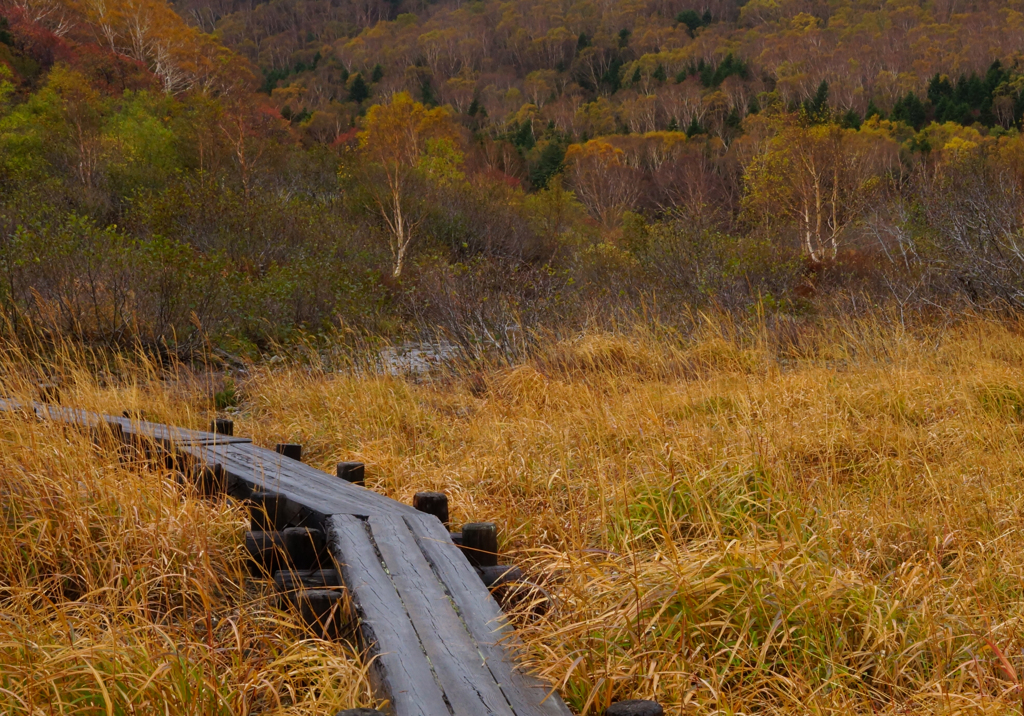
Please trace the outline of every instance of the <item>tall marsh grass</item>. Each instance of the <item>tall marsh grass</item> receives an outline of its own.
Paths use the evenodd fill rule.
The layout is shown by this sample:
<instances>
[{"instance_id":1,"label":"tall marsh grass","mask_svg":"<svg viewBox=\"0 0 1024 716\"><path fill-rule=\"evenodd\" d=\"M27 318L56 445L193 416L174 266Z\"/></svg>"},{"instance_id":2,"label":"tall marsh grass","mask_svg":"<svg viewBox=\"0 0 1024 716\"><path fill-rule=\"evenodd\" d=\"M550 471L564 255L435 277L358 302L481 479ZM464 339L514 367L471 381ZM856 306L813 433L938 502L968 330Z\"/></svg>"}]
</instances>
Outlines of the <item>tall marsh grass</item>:
<instances>
[{"instance_id":1,"label":"tall marsh grass","mask_svg":"<svg viewBox=\"0 0 1024 716\"><path fill-rule=\"evenodd\" d=\"M372 702L361 656L350 644L325 642L306 632L294 614L277 609L271 589L247 575L242 538L249 522L241 505L201 497L160 465L120 455L114 444L94 445L90 436L16 414L0 413L0 715L183 715L288 714L314 716ZM100 372L98 357L66 348L44 363L19 354L17 346L6 346L2 378L7 396L33 400L37 378L61 379L65 403L114 412L142 409L155 419L186 423L198 406L189 401L188 381L161 381L157 367L143 359L112 361Z\"/></svg>"},{"instance_id":2,"label":"tall marsh grass","mask_svg":"<svg viewBox=\"0 0 1024 716\"><path fill-rule=\"evenodd\" d=\"M1024 642L1024 325L967 318L955 325L911 331L878 318L752 329L707 320L694 336L642 327L563 340L541 339L530 358L515 365L459 366L426 380L355 372L328 373L307 361L255 367L232 378L238 404L235 431L262 444L301 442L308 462L329 471L338 460L363 460L369 486L405 502L418 490L443 490L451 497L453 522L492 520L500 525L507 557L546 587L557 606L544 617L516 614L531 668L557 685L576 712L595 714L614 699L653 696L673 714L1017 713L1022 705ZM368 699L357 654L296 634L287 614L267 610L260 590L240 577L238 546L244 518L235 505L199 501L151 466L125 466L77 438L10 417L3 418L6 527L0 538L5 602L0 655L0 712L49 713L40 705L63 689L82 700L62 713L103 713L104 702L132 714L131 693L170 713L217 713L180 707L190 689L231 712L331 713L324 705ZM181 367L169 373L132 359L117 365L53 360L68 387L68 403L110 411L141 408L162 421L203 427L212 415L216 384ZM12 357L5 373L10 391L26 393L39 365ZM75 574L73 593L54 597L57 576Z\"/></svg>"}]
</instances>

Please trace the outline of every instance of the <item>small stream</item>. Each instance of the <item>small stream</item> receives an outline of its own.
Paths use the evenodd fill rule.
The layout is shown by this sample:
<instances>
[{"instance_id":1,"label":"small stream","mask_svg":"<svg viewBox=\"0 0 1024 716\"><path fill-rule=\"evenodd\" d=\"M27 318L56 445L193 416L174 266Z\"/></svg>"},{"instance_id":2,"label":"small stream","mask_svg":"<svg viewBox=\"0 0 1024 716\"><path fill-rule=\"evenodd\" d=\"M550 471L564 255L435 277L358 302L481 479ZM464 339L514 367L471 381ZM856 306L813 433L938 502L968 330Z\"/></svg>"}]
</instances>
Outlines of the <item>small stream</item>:
<instances>
[{"instance_id":1,"label":"small stream","mask_svg":"<svg viewBox=\"0 0 1024 716\"><path fill-rule=\"evenodd\" d=\"M384 372L390 375L419 375L429 373L440 368L446 361L456 358L458 348L453 344L446 341L433 343L421 342L408 342L385 348L379 352L380 363Z\"/></svg>"}]
</instances>

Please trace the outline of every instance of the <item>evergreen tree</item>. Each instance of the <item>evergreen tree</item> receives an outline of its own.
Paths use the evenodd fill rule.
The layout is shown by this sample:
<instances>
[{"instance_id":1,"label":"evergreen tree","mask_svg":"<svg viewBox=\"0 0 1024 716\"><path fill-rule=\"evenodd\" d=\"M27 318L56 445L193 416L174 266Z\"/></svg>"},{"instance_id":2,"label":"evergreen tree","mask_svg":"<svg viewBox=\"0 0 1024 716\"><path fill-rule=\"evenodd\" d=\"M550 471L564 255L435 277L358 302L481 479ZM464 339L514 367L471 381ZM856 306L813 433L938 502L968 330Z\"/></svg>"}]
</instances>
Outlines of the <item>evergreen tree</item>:
<instances>
[{"instance_id":1,"label":"evergreen tree","mask_svg":"<svg viewBox=\"0 0 1024 716\"><path fill-rule=\"evenodd\" d=\"M369 98L370 94L368 86L362 77L361 73L357 73L352 80L349 86L349 101L360 103Z\"/></svg>"},{"instance_id":2,"label":"evergreen tree","mask_svg":"<svg viewBox=\"0 0 1024 716\"><path fill-rule=\"evenodd\" d=\"M819 123L827 121L829 117L829 107L828 103L829 91L829 86L826 80L822 80L813 98L804 101L803 108L811 122Z\"/></svg>"},{"instance_id":3,"label":"evergreen tree","mask_svg":"<svg viewBox=\"0 0 1024 716\"><path fill-rule=\"evenodd\" d=\"M845 128L858 130L860 128L862 121L860 115L855 110L850 109L842 116L841 125Z\"/></svg>"},{"instance_id":4,"label":"evergreen tree","mask_svg":"<svg viewBox=\"0 0 1024 716\"><path fill-rule=\"evenodd\" d=\"M528 120L523 122L512 137L512 143L521 150L526 151L534 147L536 143L532 123Z\"/></svg>"},{"instance_id":5,"label":"evergreen tree","mask_svg":"<svg viewBox=\"0 0 1024 716\"><path fill-rule=\"evenodd\" d=\"M660 82L665 82L667 79L667 75L664 66L661 64L659 64L652 75L653 79L654 79Z\"/></svg>"},{"instance_id":6,"label":"evergreen tree","mask_svg":"<svg viewBox=\"0 0 1024 716\"><path fill-rule=\"evenodd\" d=\"M715 73L715 69L709 64L705 64L702 60L699 66L699 73L701 84L706 88L714 87Z\"/></svg>"},{"instance_id":7,"label":"evergreen tree","mask_svg":"<svg viewBox=\"0 0 1024 716\"><path fill-rule=\"evenodd\" d=\"M375 83L380 81L384 75L384 70L380 63L376 63L373 68L371 77L371 81Z\"/></svg>"},{"instance_id":8,"label":"evergreen tree","mask_svg":"<svg viewBox=\"0 0 1024 716\"><path fill-rule=\"evenodd\" d=\"M933 105L937 106L942 102L953 97L953 88L947 77L935 74L929 82L927 92L928 99Z\"/></svg>"},{"instance_id":9,"label":"evergreen tree","mask_svg":"<svg viewBox=\"0 0 1024 716\"><path fill-rule=\"evenodd\" d=\"M432 106L436 106L438 103L435 96L432 84L429 79L425 79L421 85L421 97L423 105Z\"/></svg>"},{"instance_id":10,"label":"evergreen tree","mask_svg":"<svg viewBox=\"0 0 1024 716\"><path fill-rule=\"evenodd\" d=\"M893 108L891 118L895 121L901 121L916 129L920 129L924 124L927 118L927 112L925 106L915 94L911 92L897 101Z\"/></svg>"},{"instance_id":11,"label":"evergreen tree","mask_svg":"<svg viewBox=\"0 0 1024 716\"><path fill-rule=\"evenodd\" d=\"M697 12L691 9L680 12L676 17L677 22L686 26L691 36L695 35L696 30L704 24Z\"/></svg>"},{"instance_id":12,"label":"evergreen tree","mask_svg":"<svg viewBox=\"0 0 1024 716\"><path fill-rule=\"evenodd\" d=\"M562 170L567 146L558 138L554 138L544 146L536 163L530 168L530 182L535 189L544 189L552 177Z\"/></svg>"},{"instance_id":13,"label":"evergreen tree","mask_svg":"<svg viewBox=\"0 0 1024 716\"><path fill-rule=\"evenodd\" d=\"M613 94L621 88L621 72L623 63L620 58L613 59L608 68L602 77L601 81L609 88L610 94Z\"/></svg>"},{"instance_id":14,"label":"evergreen tree","mask_svg":"<svg viewBox=\"0 0 1024 716\"><path fill-rule=\"evenodd\" d=\"M742 119L739 114L738 110L734 107L726 118L725 123L727 127L734 129L740 128Z\"/></svg>"}]
</instances>

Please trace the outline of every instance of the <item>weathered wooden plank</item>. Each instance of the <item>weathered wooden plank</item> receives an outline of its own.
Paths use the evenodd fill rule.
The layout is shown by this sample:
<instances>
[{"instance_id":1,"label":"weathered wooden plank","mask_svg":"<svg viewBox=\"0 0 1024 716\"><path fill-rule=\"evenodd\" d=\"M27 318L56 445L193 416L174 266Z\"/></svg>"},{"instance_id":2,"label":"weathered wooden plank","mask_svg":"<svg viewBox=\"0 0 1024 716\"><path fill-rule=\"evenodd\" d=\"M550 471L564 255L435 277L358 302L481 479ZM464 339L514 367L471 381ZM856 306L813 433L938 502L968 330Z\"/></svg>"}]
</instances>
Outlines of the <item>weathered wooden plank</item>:
<instances>
[{"instance_id":1,"label":"weathered wooden plank","mask_svg":"<svg viewBox=\"0 0 1024 716\"><path fill-rule=\"evenodd\" d=\"M104 422L104 416L89 411L46 404L34 404L35 411L41 418L55 422L85 427L96 427Z\"/></svg>"},{"instance_id":2,"label":"weathered wooden plank","mask_svg":"<svg viewBox=\"0 0 1024 716\"><path fill-rule=\"evenodd\" d=\"M11 399L6 399L0 398L0 412L19 412L24 408L23 404L19 401Z\"/></svg>"},{"instance_id":3,"label":"weathered wooden plank","mask_svg":"<svg viewBox=\"0 0 1024 716\"><path fill-rule=\"evenodd\" d=\"M504 695L485 664L483 656L450 602L431 567L420 550L406 522L399 516L371 516L368 520L374 542L390 577L407 611L448 703L456 716L514 715Z\"/></svg>"},{"instance_id":4,"label":"weathered wooden plank","mask_svg":"<svg viewBox=\"0 0 1024 716\"><path fill-rule=\"evenodd\" d=\"M271 451L249 444L232 444L224 445L199 445L183 446L182 450L209 464L220 463L231 477L242 481L252 490L275 492L321 515L344 514L370 515L375 514L400 514L419 515L414 509L358 485L352 484Z\"/></svg>"},{"instance_id":5,"label":"weathered wooden plank","mask_svg":"<svg viewBox=\"0 0 1024 716\"><path fill-rule=\"evenodd\" d=\"M120 422L125 431L126 435L142 437L159 442L166 445L175 444L246 444L251 443L250 439L181 428L127 418L110 416L103 416L108 420Z\"/></svg>"},{"instance_id":6,"label":"weathered wooden plank","mask_svg":"<svg viewBox=\"0 0 1024 716\"><path fill-rule=\"evenodd\" d=\"M570 712L558 694L543 686L540 681L516 669L513 655L521 646L499 606L441 524L436 519L419 516L405 519L426 558L437 573L470 633L476 641L489 669L516 714L544 716L570 716Z\"/></svg>"},{"instance_id":7,"label":"weathered wooden plank","mask_svg":"<svg viewBox=\"0 0 1024 716\"><path fill-rule=\"evenodd\" d=\"M361 621L360 630L375 660L370 668L376 690L390 695L392 712L401 716L441 716L452 713L432 672L413 625L391 578L385 571L369 535L366 522L354 515L337 515L330 519L330 540L354 608Z\"/></svg>"},{"instance_id":8,"label":"weathered wooden plank","mask_svg":"<svg viewBox=\"0 0 1024 716\"><path fill-rule=\"evenodd\" d=\"M121 425L126 437L148 439L169 447L173 445L206 444L240 444L251 443L249 439L181 428L129 418L92 412L79 409L39 403L34 406L38 414L48 420L87 427L94 427L104 423Z\"/></svg>"}]
</instances>

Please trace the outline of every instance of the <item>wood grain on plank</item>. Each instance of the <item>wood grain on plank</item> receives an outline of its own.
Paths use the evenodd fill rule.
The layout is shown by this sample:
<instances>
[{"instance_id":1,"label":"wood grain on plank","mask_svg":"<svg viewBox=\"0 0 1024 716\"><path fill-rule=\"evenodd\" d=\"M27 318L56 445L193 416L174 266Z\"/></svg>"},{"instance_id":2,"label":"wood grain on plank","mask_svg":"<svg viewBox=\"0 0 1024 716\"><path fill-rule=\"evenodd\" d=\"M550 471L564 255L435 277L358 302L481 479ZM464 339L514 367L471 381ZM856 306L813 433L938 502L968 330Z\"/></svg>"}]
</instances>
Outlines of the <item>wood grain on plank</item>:
<instances>
[{"instance_id":1,"label":"wood grain on plank","mask_svg":"<svg viewBox=\"0 0 1024 716\"><path fill-rule=\"evenodd\" d=\"M231 444L250 443L249 439L181 428L147 421L47 404L37 403L34 407L38 414L49 420L88 427L92 427L105 423L121 425L126 436L145 438L169 446L173 444Z\"/></svg>"},{"instance_id":2,"label":"wood grain on plank","mask_svg":"<svg viewBox=\"0 0 1024 716\"><path fill-rule=\"evenodd\" d=\"M216 433L192 430L121 417L105 416L110 420L120 422L127 435L136 435L167 444L246 444L252 442L247 438L223 435Z\"/></svg>"},{"instance_id":3,"label":"wood grain on plank","mask_svg":"<svg viewBox=\"0 0 1024 716\"><path fill-rule=\"evenodd\" d=\"M372 516L367 520L378 551L409 615L448 702L456 716L514 716L503 693L485 664L483 656L453 607L433 570L421 552L406 522L399 516Z\"/></svg>"},{"instance_id":4,"label":"wood grain on plank","mask_svg":"<svg viewBox=\"0 0 1024 716\"><path fill-rule=\"evenodd\" d=\"M69 408L45 404L34 404L33 407L38 416L51 421L88 427L94 427L104 422L102 415L79 409Z\"/></svg>"},{"instance_id":5,"label":"wood grain on plank","mask_svg":"<svg viewBox=\"0 0 1024 716\"><path fill-rule=\"evenodd\" d=\"M365 521L353 515L337 515L330 519L330 539L354 607L361 621L360 629L375 659L372 669L376 688L390 696L392 710L401 716L442 716L451 712L436 681L409 616L390 577L385 571L370 538Z\"/></svg>"},{"instance_id":6,"label":"wood grain on plank","mask_svg":"<svg viewBox=\"0 0 1024 716\"><path fill-rule=\"evenodd\" d=\"M446 587L462 618L486 659L486 664L517 715L570 716L570 711L559 696L537 679L516 669L513 655L521 646L499 606L441 524L435 519L427 516L405 518L416 538L422 551Z\"/></svg>"},{"instance_id":7,"label":"wood grain on plank","mask_svg":"<svg viewBox=\"0 0 1024 716\"><path fill-rule=\"evenodd\" d=\"M414 509L358 485L352 484L299 462L284 457L275 452L249 444L232 443L224 445L195 445L182 448L202 462L221 464L231 477L243 481L253 489L275 492L321 515L340 514L354 514L366 516L373 514L400 514L419 515Z\"/></svg>"}]
</instances>

